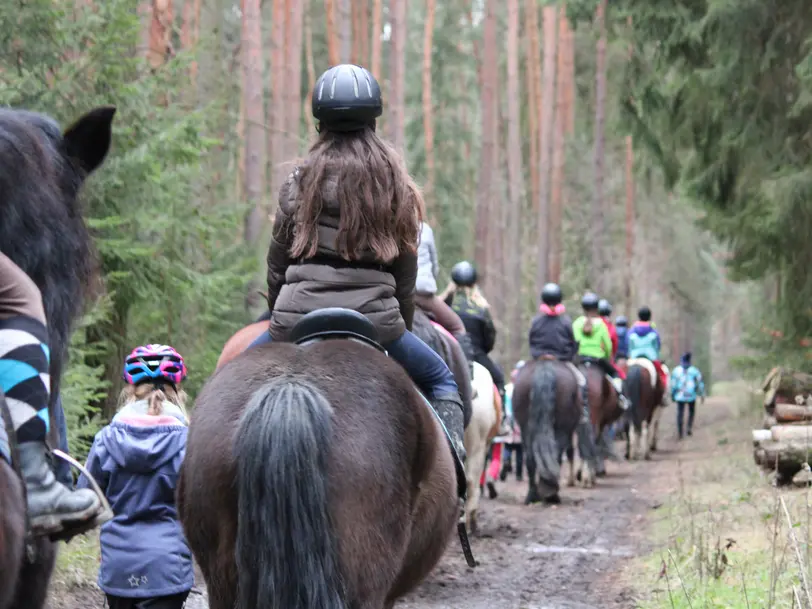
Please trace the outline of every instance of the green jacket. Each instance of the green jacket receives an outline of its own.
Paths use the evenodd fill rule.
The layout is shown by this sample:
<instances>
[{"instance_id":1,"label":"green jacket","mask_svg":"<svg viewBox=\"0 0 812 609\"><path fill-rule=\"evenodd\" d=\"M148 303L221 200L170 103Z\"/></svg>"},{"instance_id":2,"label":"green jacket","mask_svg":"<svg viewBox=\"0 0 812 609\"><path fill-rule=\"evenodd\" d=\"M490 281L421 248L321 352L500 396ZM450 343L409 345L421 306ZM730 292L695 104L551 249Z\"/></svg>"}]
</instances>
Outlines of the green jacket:
<instances>
[{"instance_id":1,"label":"green jacket","mask_svg":"<svg viewBox=\"0 0 812 609\"><path fill-rule=\"evenodd\" d=\"M578 342L578 355L601 359L611 359L612 349L612 344L608 329L602 319L598 317L592 318L592 332L588 337L584 333L584 326L587 319L584 315L573 321L573 331L576 342Z\"/></svg>"}]
</instances>

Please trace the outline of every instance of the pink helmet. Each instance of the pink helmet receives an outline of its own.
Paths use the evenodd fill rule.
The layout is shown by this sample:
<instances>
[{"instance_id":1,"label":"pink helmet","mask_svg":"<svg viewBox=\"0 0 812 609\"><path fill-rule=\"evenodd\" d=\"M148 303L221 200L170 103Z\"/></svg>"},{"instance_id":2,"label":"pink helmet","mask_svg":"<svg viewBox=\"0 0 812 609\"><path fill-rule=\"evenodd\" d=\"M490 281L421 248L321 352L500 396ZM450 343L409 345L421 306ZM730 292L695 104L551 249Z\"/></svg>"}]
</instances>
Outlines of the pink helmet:
<instances>
[{"instance_id":1,"label":"pink helmet","mask_svg":"<svg viewBox=\"0 0 812 609\"><path fill-rule=\"evenodd\" d=\"M134 385L147 380L166 381L176 386L187 377L187 370L182 356L171 346L159 344L149 344L135 348L125 360L123 371L123 379L129 384Z\"/></svg>"}]
</instances>

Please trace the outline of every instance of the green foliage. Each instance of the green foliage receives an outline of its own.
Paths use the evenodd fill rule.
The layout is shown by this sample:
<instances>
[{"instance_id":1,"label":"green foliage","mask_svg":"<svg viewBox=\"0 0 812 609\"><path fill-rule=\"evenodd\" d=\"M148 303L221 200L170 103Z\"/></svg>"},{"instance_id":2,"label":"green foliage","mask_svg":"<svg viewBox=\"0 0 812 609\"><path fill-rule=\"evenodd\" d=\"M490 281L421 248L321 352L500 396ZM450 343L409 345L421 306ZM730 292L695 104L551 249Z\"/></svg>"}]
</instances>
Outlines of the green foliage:
<instances>
[{"instance_id":1,"label":"green foliage","mask_svg":"<svg viewBox=\"0 0 812 609\"><path fill-rule=\"evenodd\" d=\"M87 183L83 192L87 219L95 237L107 297L95 306L74 337L64 396L71 430L71 448L80 452L98 422L98 408L106 401L109 417L120 385L121 356L138 344L150 342L169 342L187 357L190 374L186 389L194 393L212 370L222 344L244 320L245 279L255 270L255 259L242 243L240 228L245 208L224 185L230 168L213 175L206 172L205 159L220 143L209 135L223 112L215 105L196 107L182 98L190 88L188 78L190 56L180 54L152 72L136 51L141 29L138 14L127 0L108 0L74 11L73 4L36 0L21 5L5 3L0 8L0 65L0 103L47 112L65 124L96 105L114 104L117 108L112 149L106 163Z\"/></svg>"}]
</instances>

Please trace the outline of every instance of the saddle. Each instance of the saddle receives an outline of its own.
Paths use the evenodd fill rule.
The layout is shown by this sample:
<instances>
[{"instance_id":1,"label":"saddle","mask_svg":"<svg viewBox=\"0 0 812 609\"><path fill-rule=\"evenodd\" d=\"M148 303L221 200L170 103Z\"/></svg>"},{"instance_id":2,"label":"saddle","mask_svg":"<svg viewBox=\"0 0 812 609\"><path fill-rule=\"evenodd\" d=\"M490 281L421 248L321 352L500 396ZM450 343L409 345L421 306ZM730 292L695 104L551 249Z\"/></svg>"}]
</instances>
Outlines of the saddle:
<instances>
[{"instance_id":1,"label":"saddle","mask_svg":"<svg viewBox=\"0 0 812 609\"><path fill-rule=\"evenodd\" d=\"M627 360L627 368L631 368L633 366L639 366L645 369L649 372L650 380L653 389L655 389L658 377L656 367L652 361L646 358L639 357L641 358L636 358Z\"/></svg>"},{"instance_id":2,"label":"saddle","mask_svg":"<svg viewBox=\"0 0 812 609\"><path fill-rule=\"evenodd\" d=\"M386 349L379 342L376 328L365 315L353 310L337 307L314 310L301 318L292 329L290 333L290 342L300 346L304 346L326 340L348 340L361 343L375 349L388 356ZM436 411L427 398L417 389L419 394L445 433L456 471L458 495L464 500L466 496L467 485L464 466L453 446L450 434ZM470 567L476 564L471 551L464 522L458 523L458 531L465 556Z\"/></svg>"}]
</instances>

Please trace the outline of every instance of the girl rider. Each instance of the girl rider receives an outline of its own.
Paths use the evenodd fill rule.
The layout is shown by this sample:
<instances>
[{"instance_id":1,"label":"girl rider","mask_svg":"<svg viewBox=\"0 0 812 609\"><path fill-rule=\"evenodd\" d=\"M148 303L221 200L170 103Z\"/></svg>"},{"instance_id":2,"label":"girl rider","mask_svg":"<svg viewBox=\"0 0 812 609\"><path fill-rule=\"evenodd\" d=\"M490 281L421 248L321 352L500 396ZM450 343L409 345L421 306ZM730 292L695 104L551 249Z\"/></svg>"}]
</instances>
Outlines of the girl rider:
<instances>
[{"instance_id":1,"label":"girl rider","mask_svg":"<svg viewBox=\"0 0 812 609\"><path fill-rule=\"evenodd\" d=\"M376 134L376 120L382 113L382 99L379 84L365 68L345 64L330 68L317 80L312 97L312 112L318 124L319 137L302 164L291 174L281 188L267 260L268 304L271 312L270 327L254 344L276 340L286 341L292 328L304 315L318 309L338 306L358 311L371 319L388 354L402 365L431 402L447 428L460 458L464 459L463 434L463 408L456 383L446 364L432 349L409 331L413 317L419 228L424 206L421 194L406 169L403 158Z\"/></svg>"},{"instance_id":2,"label":"girl rider","mask_svg":"<svg viewBox=\"0 0 812 609\"><path fill-rule=\"evenodd\" d=\"M456 264L452 269L451 276L454 286L447 290L446 302L451 299L452 308L461 318L470 337L474 360L488 369L504 403L505 395L504 391L505 381L502 369L488 356L495 346L496 330L491 315L488 302L482 294L477 284L477 272L475 268L470 262L463 261Z\"/></svg>"}]
</instances>

